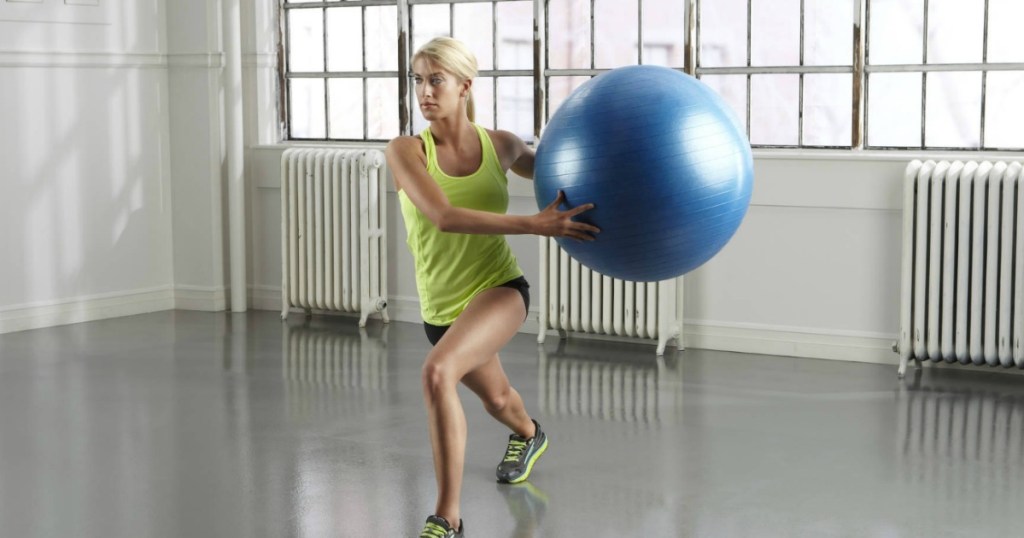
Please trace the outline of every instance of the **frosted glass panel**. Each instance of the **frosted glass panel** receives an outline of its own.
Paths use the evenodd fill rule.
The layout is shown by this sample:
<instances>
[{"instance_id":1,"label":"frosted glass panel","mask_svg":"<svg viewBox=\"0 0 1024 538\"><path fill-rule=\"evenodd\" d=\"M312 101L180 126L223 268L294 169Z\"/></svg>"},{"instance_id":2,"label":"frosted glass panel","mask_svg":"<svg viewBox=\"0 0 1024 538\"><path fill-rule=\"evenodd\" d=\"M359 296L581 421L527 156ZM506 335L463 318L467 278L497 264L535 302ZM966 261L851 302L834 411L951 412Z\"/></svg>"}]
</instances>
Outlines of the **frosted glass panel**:
<instances>
[{"instance_id":1,"label":"frosted glass panel","mask_svg":"<svg viewBox=\"0 0 1024 538\"><path fill-rule=\"evenodd\" d=\"M332 8L327 10L327 59L328 71L359 71L363 70L362 8L347 8Z\"/></svg>"},{"instance_id":2,"label":"frosted glass panel","mask_svg":"<svg viewBox=\"0 0 1024 538\"><path fill-rule=\"evenodd\" d=\"M323 79L292 79L290 83L288 96L290 105L289 115L290 119L290 133L293 138L301 138L322 139L326 138L325 84Z\"/></svg>"},{"instance_id":3,"label":"frosted glass panel","mask_svg":"<svg viewBox=\"0 0 1024 538\"><path fill-rule=\"evenodd\" d=\"M554 69L579 69L590 68L590 0L548 0L548 39L547 43L548 67Z\"/></svg>"},{"instance_id":4,"label":"frosted glass panel","mask_svg":"<svg viewBox=\"0 0 1024 538\"><path fill-rule=\"evenodd\" d=\"M932 147L976 148L980 146L981 73L943 72L932 72L927 77L926 128L926 145Z\"/></svg>"},{"instance_id":5,"label":"frosted glass panel","mask_svg":"<svg viewBox=\"0 0 1024 538\"><path fill-rule=\"evenodd\" d=\"M853 45L853 30L854 0L805 0L804 61L805 65L852 65Z\"/></svg>"},{"instance_id":6,"label":"frosted glass panel","mask_svg":"<svg viewBox=\"0 0 1024 538\"><path fill-rule=\"evenodd\" d=\"M747 0L720 0L708 1L704 0L700 7L700 65L705 67L744 66L747 61Z\"/></svg>"},{"instance_id":7,"label":"frosted glass panel","mask_svg":"<svg viewBox=\"0 0 1024 538\"><path fill-rule=\"evenodd\" d=\"M923 62L923 40L924 0L869 0L868 45L867 50L869 64L919 64Z\"/></svg>"},{"instance_id":8,"label":"frosted glass panel","mask_svg":"<svg viewBox=\"0 0 1024 538\"><path fill-rule=\"evenodd\" d=\"M777 0L765 1L753 1L751 16L752 23L751 34L751 64L757 66L785 66L799 65L800 21L800 0Z\"/></svg>"},{"instance_id":9,"label":"frosted glass panel","mask_svg":"<svg viewBox=\"0 0 1024 538\"><path fill-rule=\"evenodd\" d=\"M868 120L867 145L879 147L921 147L921 93L922 75L918 73L877 73L868 75Z\"/></svg>"},{"instance_id":10,"label":"frosted glass panel","mask_svg":"<svg viewBox=\"0 0 1024 538\"><path fill-rule=\"evenodd\" d=\"M928 63L977 63L982 61L984 14L984 0L929 0L928 39Z\"/></svg>"},{"instance_id":11,"label":"frosted glass panel","mask_svg":"<svg viewBox=\"0 0 1024 538\"><path fill-rule=\"evenodd\" d=\"M596 68L611 68L638 64L638 7L637 0L595 0L595 41L594 46L595 64Z\"/></svg>"},{"instance_id":12,"label":"frosted glass panel","mask_svg":"<svg viewBox=\"0 0 1024 538\"><path fill-rule=\"evenodd\" d=\"M363 139L363 79L330 79L328 83L330 102L329 138L336 139Z\"/></svg>"},{"instance_id":13,"label":"frosted glass panel","mask_svg":"<svg viewBox=\"0 0 1024 538\"><path fill-rule=\"evenodd\" d=\"M798 131L799 75L752 75L751 80L751 99L750 138L752 144L765 145L796 145L798 141Z\"/></svg>"},{"instance_id":14,"label":"frosted glass panel","mask_svg":"<svg viewBox=\"0 0 1024 538\"><path fill-rule=\"evenodd\" d=\"M319 9L294 9L288 11L289 37L289 70L293 72L322 72L324 68L323 21L323 12Z\"/></svg>"},{"instance_id":15,"label":"frosted glass panel","mask_svg":"<svg viewBox=\"0 0 1024 538\"><path fill-rule=\"evenodd\" d=\"M805 74L804 82L803 144L807 146L837 146L850 147L852 139L851 127L852 119L852 74Z\"/></svg>"}]
</instances>

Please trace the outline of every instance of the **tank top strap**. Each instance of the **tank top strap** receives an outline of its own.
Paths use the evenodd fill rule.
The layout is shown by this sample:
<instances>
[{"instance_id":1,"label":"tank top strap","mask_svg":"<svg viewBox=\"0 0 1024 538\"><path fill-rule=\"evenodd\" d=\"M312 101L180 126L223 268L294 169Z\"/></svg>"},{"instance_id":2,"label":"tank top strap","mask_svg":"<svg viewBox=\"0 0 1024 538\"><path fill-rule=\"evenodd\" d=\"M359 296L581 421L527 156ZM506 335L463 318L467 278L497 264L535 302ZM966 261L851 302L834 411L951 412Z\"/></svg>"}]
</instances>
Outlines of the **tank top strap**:
<instances>
[{"instance_id":1,"label":"tank top strap","mask_svg":"<svg viewBox=\"0 0 1024 538\"><path fill-rule=\"evenodd\" d=\"M440 169L436 157L436 147L429 126L421 132L420 136L423 141L425 151L427 160L427 164L428 174Z\"/></svg>"},{"instance_id":2,"label":"tank top strap","mask_svg":"<svg viewBox=\"0 0 1024 538\"><path fill-rule=\"evenodd\" d=\"M505 176L491 138L486 129L476 124L473 125L477 130L481 141L482 153L482 159L485 165L480 168L489 168L491 172L503 177Z\"/></svg>"}]
</instances>

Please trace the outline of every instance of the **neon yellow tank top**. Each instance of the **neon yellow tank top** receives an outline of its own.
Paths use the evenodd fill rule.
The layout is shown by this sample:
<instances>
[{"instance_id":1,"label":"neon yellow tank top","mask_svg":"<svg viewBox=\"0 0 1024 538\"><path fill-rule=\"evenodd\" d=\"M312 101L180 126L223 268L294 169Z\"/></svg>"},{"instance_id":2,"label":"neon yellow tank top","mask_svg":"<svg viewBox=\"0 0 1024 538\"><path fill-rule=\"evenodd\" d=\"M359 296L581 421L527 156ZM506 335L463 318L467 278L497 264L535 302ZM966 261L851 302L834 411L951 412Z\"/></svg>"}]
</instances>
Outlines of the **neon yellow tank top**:
<instances>
[{"instance_id":1,"label":"neon yellow tank top","mask_svg":"<svg viewBox=\"0 0 1024 538\"><path fill-rule=\"evenodd\" d=\"M433 325L446 326L451 324L478 293L517 278L523 273L504 236L441 232L412 202L403 190L398 194L407 233L407 244L414 259L417 285L423 320ZM453 206L505 214L509 205L508 182L486 129L474 124L482 144L482 157L479 169L469 176L455 177L445 174L437 164L436 149L429 127L421 133L427 157L427 172L438 184Z\"/></svg>"}]
</instances>

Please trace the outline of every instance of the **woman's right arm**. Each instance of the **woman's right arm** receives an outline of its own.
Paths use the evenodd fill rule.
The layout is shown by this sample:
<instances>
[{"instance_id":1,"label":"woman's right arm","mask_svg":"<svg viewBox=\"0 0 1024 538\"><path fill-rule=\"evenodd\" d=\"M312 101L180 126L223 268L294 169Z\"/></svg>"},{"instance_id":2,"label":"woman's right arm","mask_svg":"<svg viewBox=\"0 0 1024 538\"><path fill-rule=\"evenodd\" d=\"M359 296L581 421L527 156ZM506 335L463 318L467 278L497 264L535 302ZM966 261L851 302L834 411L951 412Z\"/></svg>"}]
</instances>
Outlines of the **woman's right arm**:
<instances>
[{"instance_id":1,"label":"woman's right arm","mask_svg":"<svg viewBox=\"0 0 1024 538\"><path fill-rule=\"evenodd\" d=\"M570 237L579 240L593 240L593 234L599 231L595 226L571 220L575 216L592 208L593 204L585 204L566 211L558 211L558 205L565 200L562 194L541 212L530 216L501 214L452 206L442 190L427 172L420 140L409 135L392 139L385 151L388 165L394 177L397 189L405 192L414 205L440 230L446 232L496 235L527 234Z\"/></svg>"}]
</instances>

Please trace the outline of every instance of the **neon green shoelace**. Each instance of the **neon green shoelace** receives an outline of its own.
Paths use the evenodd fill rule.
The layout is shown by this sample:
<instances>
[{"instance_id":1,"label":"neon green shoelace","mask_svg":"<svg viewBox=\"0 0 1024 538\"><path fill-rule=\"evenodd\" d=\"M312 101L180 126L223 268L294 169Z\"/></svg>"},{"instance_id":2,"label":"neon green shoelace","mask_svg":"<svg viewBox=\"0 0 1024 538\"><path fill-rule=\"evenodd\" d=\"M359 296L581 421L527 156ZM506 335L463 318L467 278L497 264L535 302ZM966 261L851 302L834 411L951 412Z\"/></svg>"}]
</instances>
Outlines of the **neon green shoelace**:
<instances>
[{"instance_id":1,"label":"neon green shoelace","mask_svg":"<svg viewBox=\"0 0 1024 538\"><path fill-rule=\"evenodd\" d=\"M448 531L439 525L432 522L427 522L419 537L422 538L444 538L447 534Z\"/></svg>"},{"instance_id":2,"label":"neon green shoelace","mask_svg":"<svg viewBox=\"0 0 1024 538\"><path fill-rule=\"evenodd\" d=\"M519 461L521 455L526 446L526 442L522 441L510 440L507 449L504 461L507 462Z\"/></svg>"}]
</instances>

